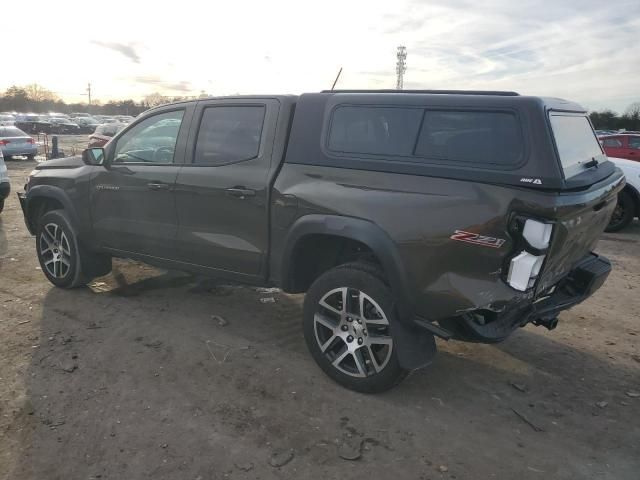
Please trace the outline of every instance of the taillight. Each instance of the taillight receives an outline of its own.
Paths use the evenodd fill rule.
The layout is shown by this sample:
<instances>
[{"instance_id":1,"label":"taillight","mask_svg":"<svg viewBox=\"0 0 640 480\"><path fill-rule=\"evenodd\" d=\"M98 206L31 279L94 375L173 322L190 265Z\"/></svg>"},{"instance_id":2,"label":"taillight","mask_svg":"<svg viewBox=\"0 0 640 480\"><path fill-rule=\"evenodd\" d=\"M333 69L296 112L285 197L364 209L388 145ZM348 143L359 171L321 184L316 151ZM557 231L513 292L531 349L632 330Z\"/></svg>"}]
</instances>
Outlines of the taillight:
<instances>
[{"instance_id":1,"label":"taillight","mask_svg":"<svg viewBox=\"0 0 640 480\"><path fill-rule=\"evenodd\" d=\"M10 143L10 141L8 140L0 140L0 145L6 145Z\"/></svg>"},{"instance_id":2,"label":"taillight","mask_svg":"<svg viewBox=\"0 0 640 480\"><path fill-rule=\"evenodd\" d=\"M519 291L524 291L534 286L543 264L550 241L553 228L553 224L545 223L531 219L525 219L521 217L515 220L512 231L517 232L521 235L521 251L512 258L509 264L507 280L510 286Z\"/></svg>"},{"instance_id":3,"label":"taillight","mask_svg":"<svg viewBox=\"0 0 640 480\"><path fill-rule=\"evenodd\" d=\"M29 139L25 141L30 144L34 144L34 142L33 138L29 138Z\"/></svg>"}]
</instances>

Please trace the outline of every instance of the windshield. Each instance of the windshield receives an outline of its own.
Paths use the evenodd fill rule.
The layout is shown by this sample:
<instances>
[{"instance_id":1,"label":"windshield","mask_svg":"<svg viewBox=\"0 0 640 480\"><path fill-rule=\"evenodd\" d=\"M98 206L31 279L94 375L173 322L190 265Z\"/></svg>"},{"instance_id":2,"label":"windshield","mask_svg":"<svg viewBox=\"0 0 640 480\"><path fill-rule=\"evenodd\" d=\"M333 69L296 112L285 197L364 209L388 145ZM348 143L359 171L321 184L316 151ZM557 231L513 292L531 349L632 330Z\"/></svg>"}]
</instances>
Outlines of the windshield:
<instances>
[{"instance_id":1,"label":"windshield","mask_svg":"<svg viewBox=\"0 0 640 480\"><path fill-rule=\"evenodd\" d=\"M566 114L552 114L550 117L551 124L560 159L566 178L573 176L580 173L584 170L582 164L595 160L603 162L606 158L589 121L587 116Z\"/></svg>"}]
</instances>

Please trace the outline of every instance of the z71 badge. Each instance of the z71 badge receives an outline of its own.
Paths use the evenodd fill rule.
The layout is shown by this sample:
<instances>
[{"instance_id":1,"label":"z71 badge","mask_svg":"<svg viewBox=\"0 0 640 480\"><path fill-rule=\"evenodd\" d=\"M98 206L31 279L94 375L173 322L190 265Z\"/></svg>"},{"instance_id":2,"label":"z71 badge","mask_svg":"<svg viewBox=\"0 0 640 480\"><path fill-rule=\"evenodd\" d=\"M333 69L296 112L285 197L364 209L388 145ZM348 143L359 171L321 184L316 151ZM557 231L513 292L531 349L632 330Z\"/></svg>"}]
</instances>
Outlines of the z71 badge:
<instances>
[{"instance_id":1,"label":"z71 badge","mask_svg":"<svg viewBox=\"0 0 640 480\"><path fill-rule=\"evenodd\" d=\"M505 243L505 239L501 239L468 232L459 230L456 230L450 238L454 240L474 244L492 248L499 248Z\"/></svg>"}]
</instances>

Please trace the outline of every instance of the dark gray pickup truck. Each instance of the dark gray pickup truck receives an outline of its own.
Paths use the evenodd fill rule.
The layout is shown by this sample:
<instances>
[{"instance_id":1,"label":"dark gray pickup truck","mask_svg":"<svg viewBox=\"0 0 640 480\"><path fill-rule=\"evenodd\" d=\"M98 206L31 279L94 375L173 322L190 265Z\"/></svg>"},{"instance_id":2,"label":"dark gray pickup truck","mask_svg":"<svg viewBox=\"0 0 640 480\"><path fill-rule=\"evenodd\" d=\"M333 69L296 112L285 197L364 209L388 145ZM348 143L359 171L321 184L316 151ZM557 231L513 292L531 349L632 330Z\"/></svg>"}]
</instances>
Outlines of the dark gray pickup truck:
<instances>
[{"instance_id":1,"label":"dark gray pickup truck","mask_svg":"<svg viewBox=\"0 0 640 480\"><path fill-rule=\"evenodd\" d=\"M602 285L610 271L610 262L592 252L616 205L616 195L624 187L624 177L604 155L583 107L563 100L523 96L510 92L422 91L332 91L291 96L252 96L215 98L171 104L149 110L111 140L103 149L89 149L79 156L40 163L19 195L29 231L36 236L37 253L45 276L57 287L73 288L110 271L112 256L138 259L155 265L256 285L277 285L287 292L306 292L302 324L309 350L323 371L341 384L358 391L378 392L396 385L410 371L428 364L436 351L434 337L496 343L527 323L555 328L559 312L584 300Z\"/></svg>"}]
</instances>

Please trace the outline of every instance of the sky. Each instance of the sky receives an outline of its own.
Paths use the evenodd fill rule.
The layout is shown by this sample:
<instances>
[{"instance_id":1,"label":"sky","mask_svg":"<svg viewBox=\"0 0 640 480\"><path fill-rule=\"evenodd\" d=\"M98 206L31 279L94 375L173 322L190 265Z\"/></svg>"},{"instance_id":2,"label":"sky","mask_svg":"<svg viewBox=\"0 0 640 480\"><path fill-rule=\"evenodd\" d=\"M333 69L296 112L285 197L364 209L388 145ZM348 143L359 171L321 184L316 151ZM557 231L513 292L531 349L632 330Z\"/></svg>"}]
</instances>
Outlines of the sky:
<instances>
[{"instance_id":1,"label":"sky","mask_svg":"<svg viewBox=\"0 0 640 480\"><path fill-rule=\"evenodd\" d=\"M302 93L330 88L341 66L343 70L336 88L395 88L396 46L407 46L407 70L403 81L406 89L466 89L515 90L522 94L561 97L576 101L593 110L608 108L622 113L629 104L640 101L640 1L546 0L435 0L367 0L286 1L282 0L185 0L166 2L108 0L104 2L31 0L27 3L11 2L3 6L3 38L16 39L9 63L1 62L0 91L13 84L39 83L67 101L86 101L87 82L91 82L93 98L104 102L124 98L139 99L155 91L168 96L198 95L202 91L212 95Z\"/></svg>"}]
</instances>

